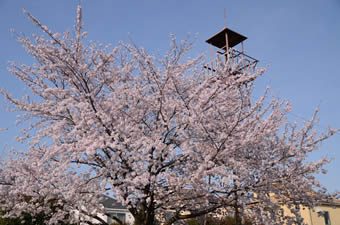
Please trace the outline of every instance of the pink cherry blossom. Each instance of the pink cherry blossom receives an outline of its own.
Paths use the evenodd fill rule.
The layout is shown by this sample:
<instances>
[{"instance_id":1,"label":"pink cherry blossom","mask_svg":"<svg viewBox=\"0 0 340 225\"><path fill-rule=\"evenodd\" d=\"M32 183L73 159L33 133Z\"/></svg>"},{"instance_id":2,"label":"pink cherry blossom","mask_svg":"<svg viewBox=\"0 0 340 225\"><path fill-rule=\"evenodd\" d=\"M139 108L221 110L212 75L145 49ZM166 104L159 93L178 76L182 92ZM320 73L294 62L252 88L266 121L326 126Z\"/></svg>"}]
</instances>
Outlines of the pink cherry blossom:
<instances>
[{"instance_id":1,"label":"pink cherry blossom","mask_svg":"<svg viewBox=\"0 0 340 225\"><path fill-rule=\"evenodd\" d=\"M35 60L35 64L29 65L11 63L11 72L30 89L22 99L13 98L5 89L0 91L14 108L21 113L22 122L30 122L19 139L26 142L29 149L0 162L0 207L9 211L5 216L15 217L24 212L35 214L43 212L49 216L48 224L56 224L61 221L108 224L97 215L106 213L100 203L102 194L110 194L131 212L137 224L150 225L157 219L169 225L177 221L210 213L218 213L226 209L232 214L241 214L253 218L254 224L292 224L296 217L285 217L279 209L282 204L286 204L295 216L299 215L298 206L311 207L320 200L326 200L337 195L327 193L325 188L315 179L315 173L322 172L329 159L323 158L316 162L306 161L309 152L316 150L322 142L338 131L330 129L325 135L315 129L317 111L307 124L297 124L288 122L286 117L292 107L289 103L269 96L267 88L262 97L255 100L252 93L255 80L265 72L262 68L251 72L240 68L241 62L232 64L220 59L213 75L207 75L203 69L204 56L187 60L185 55L193 44L188 40L178 43L173 37L170 48L163 58L150 55L143 49L131 44L120 44L113 48L93 42L87 42L79 6L73 35L67 32L63 34L54 33L27 12L28 17L43 31L44 35L17 39Z\"/></svg>"}]
</instances>

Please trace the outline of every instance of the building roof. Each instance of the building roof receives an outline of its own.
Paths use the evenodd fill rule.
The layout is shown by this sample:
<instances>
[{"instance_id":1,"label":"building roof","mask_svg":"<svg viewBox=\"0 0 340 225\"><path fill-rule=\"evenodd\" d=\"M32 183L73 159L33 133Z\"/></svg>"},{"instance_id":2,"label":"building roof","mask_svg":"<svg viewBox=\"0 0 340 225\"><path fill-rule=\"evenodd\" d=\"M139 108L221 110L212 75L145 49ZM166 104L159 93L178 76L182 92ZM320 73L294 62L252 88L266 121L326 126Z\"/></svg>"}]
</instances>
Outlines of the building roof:
<instances>
[{"instance_id":1,"label":"building roof","mask_svg":"<svg viewBox=\"0 0 340 225\"><path fill-rule=\"evenodd\" d=\"M118 209L126 209L126 207L124 207L121 203L117 202L118 201L108 196L104 195L100 196L103 198L102 202L101 202L105 208Z\"/></svg>"},{"instance_id":2,"label":"building roof","mask_svg":"<svg viewBox=\"0 0 340 225\"><path fill-rule=\"evenodd\" d=\"M323 205L336 206L340 206L340 200L336 199L330 199L332 200L325 201L321 201L320 200L319 205Z\"/></svg>"},{"instance_id":3,"label":"building roof","mask_svg":"<svg viewBox=\"0 0 340 225\"><path fill-rule=\"evenodd\" d=\"M226 27L213 36L209 38L206 42L218 48L225 48L226 44L226 38L225 40L226 35L224 34L227 34L228 38L228 47L231 48L242 42L248 38Z\"/></svg>"}]
</instances>

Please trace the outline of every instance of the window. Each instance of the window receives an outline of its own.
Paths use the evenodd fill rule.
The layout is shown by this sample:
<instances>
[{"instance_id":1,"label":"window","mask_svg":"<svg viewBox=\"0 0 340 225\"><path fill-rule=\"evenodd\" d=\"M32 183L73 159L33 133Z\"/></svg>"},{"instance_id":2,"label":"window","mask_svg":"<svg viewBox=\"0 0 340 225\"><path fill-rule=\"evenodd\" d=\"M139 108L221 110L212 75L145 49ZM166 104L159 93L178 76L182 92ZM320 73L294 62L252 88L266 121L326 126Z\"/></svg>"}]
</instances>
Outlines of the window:
<instances>
[{"instance_id":1,"label":"window","mask_svg":"<svg viewBox=\"0 0 340 225\"><path fill-rule=\"evenodd\" d=\"M325 222L325 225L331 225L329 214L329 212L328 211L324 211L323 214Z\"/></svg>"},{"instance_id":2,"label":"window","mask_svg":"<svg viewBox=\"0 0 340 225\"><path fill-rule=\"evenodd\" d=\"M296 225L302 225L303 224L302 221L303 221L301 217L299 216L297 216L296 221Z\"/></svg>"},{"instance_id":3,"label":"window","mask_svg":"<svg viewBox=\"0 0 340 225\"><path fill-rule=\"evenodd\" d=\"M107 222L110 224L116 222L116 221L112 219L113 216L117 217L119 219L124 223L127 221L125 221L126 219L125 213L109 213L109 217Z\"/></svg>"}]
</instances>

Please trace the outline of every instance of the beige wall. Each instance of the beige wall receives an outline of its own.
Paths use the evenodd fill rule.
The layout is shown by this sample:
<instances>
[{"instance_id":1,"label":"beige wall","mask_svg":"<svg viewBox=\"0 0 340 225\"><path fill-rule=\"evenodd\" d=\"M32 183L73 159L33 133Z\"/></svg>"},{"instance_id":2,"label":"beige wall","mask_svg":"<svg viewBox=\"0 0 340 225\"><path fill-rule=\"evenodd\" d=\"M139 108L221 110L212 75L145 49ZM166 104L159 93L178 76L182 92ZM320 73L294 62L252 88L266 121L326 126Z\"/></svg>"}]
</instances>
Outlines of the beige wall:
<instances>
[{"instance_id":1,"label":"beige wall","mask_svg":"<svg viewBox=\"0 0 340 225\"><path fill-rule=\"evenodd\" d=\"M326 205L322 205L318 206L313 209L312 209L307 208L301 207L300 213L301 211L301 216L304 220L304 223L308 225L325 225L325 220L323 215L322 214L317 212L326 211L329 213L330 223L332 225L340 225L340 204L339 204L335 206ZM288 207L283 206L284 211L287 215L292 216L292 215L287 208Z\"/></svg>"},{"instance_id":2,"label":"beige wall","mask_svg":"<svg viewBox=\"0 0 340 225\"><path fill-rule=\"evenodd\" d=\"M340 225L340 205L334 207L326 205L321 205L319 206L318 206L313 209L308 209L306 208L301 210L301 214L304 219L304 222L309 225L325 225L325 221L323 216L316 212L319 211L328 211L330 219L331 225Z\"/></svg>"}]
</instances>

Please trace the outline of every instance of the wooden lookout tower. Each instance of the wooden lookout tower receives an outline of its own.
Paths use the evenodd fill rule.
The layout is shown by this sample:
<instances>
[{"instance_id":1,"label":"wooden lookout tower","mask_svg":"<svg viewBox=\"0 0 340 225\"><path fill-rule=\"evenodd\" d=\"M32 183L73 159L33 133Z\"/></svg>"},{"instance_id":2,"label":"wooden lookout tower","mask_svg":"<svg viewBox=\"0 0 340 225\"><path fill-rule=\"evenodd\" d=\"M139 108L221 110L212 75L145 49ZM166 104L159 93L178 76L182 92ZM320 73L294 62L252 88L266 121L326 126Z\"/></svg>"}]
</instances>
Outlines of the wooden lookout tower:
<instances>
[{"instance_id":1,"label":"wooden lookout tower","mask_svg":"<svg viewBox=\"0 0 340 225\"><path fill-rule=\"evenodd\" d=\"M244 72L244 70L253 71L258 63L258 60L246 54L245 53L243 42L248 38L238 33L226 27L225 26L222 30L211 37L206 41L211 47L211 57L213 57L213 48L217 48L216 54L217 53L224 56L226 61L231 65L235 65L234 64L239 62L237 71ZM213 58L210 66L206 66L204 67L213 72L215 71L213 67ZM237 50L236 45L238 48L241 43L241 49Z\"/></svg>"}]
</instances>

